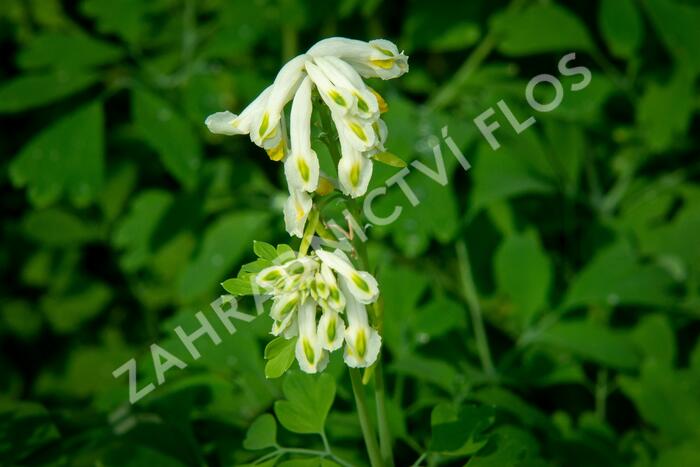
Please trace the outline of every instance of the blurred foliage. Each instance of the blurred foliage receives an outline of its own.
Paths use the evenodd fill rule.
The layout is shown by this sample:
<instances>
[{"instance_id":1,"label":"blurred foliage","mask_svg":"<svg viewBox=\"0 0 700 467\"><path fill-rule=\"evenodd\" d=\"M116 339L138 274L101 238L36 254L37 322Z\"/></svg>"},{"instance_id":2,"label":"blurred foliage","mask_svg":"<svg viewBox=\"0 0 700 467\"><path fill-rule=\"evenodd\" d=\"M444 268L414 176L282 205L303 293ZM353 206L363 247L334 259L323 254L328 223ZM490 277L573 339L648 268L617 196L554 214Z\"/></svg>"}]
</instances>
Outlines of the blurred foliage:
<instances>
[{"instance_id":1,"label":"blurred foliage","mask_svg":"<svg viewBox=\"0 0 700 467\"><path fill-rule=\"evenodd\" d=\"M398 465L409 465L427 450L424 464L484 466L700 466L700 220L699 149L700 3L694 0L484 1L155 0L3 0L0 10L0 183L2 214L0 265L0 465L237 465L274 451L262 465L336 465L293 449L324 449L322 433L339 457L364 466L366 460L347 375L341 362L333 359L325 376L311 377L292 371L283 379L266 379L263 354L271 321L262 316L229 335L208 306L223 292L219 284L254 258L252 241L287 242L280 213L286 190L280 168L246 139L208 135L202 123L207 114L224 109L239 110L270 82L282 62L326 36L392 39L410 55L411 72L399 80L375 85L388 101L389 149L406 161L423 160L429 168L444 125L473 166L464 173L442 143L451 182L444 188L415 170L407 179L422 203L414 209L395 186L374 204L379 215L404 206L398 222L369 230L371 262L376 263L386 310L384 339L389 412ZM594 73L589 87L573 94L565 77L563 104L551 113L536 113L525 103L525 83L539 73L557 74L557 60L570 51ZM139 389L155 381L149 348L154 342L188 364L187 370L170 369L165 383L133 407L128 404L127 376L115 379L111 372L133 356L138 359ZM534 114L538 122L518 136L498 111L500 150L493 152L471 121L502 98L520 119ZM497 375L482 370L472 325L466 269L472 273ZM205 337L196 342L202 358L190 359L172 329L197 330L196 311L202 310L224 341L216 346ZM378 186L399 169L376 165L374 185ZM456 255L457 242L466 244L469 256ZM242 301L240 310L252 312L253 302Z\"/></svg>"}]
</instances>

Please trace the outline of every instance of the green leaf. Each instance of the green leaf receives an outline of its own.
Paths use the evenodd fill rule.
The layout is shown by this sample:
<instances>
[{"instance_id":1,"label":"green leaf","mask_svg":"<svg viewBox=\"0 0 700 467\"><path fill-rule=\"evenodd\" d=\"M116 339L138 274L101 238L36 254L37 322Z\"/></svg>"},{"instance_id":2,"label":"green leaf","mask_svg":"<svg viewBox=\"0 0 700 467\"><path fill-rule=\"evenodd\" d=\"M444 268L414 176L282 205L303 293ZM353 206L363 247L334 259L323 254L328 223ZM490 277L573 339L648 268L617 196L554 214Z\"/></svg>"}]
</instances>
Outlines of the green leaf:
<instances>
[{"instance_id":1,"label":"green leaf","mask_svg":"<svg viewBox=\"0 0 700 467\"><path fill-rule=\"evenodd\" d=\"M519 326L524 329L532 320L535 313L543 310L547 303L547 299L552 279L552 268L549 258L543 250L535 231L531 230L523 234L516 234L506 238L497 251L494 260L494 265L497 283L500 291L511 299Z\"/></svg>"},{"instance_id":2,"label":"green leaf","mask_svg":"<svg viewBox=\"0 0 700 467\"><path fill-rule=\"evenodd\" d=\"M109 171L107 179L101 192L100 203L106 221L111 222L115 220L122 212L136 184L137 178L137 169L135 163L124 163Z\"/></svg>"},{"instance_id":3,"label":"green leaf","mask_svg":"<svg viewBox=\"0 0 700 467\"><path fill-rule=\"evenodd\" d=\"M283 256L286 258L292 257L290 256L294 254L294 251L289 245L285 244L281 244L277 245L276 250L277 256Z\"/></svg>"},{"instance_id":4,"label":"green leaf","mask_svg":"<svg viewBox=\"0 0 700 467\"><path fill-rule=\"evenodd\" d=\"M19 54L18 61L20 67L27 69L33 69L45 67L65 69L78 69L114 63L122 58L123 52L120 48L109 43L98 40L83 34L46 32L33 39ZM61 57L60 61L55 59Z\"/></svg>"},{"instance_id":5,"label":"green leaf","mask_svg":"<svg viewBox=\"0 0 700 467\"><path fill-rule=\"evenodd\" d=\"M538 334L534 341L540 343L555 347L557 349L569 351L583 359L593 361L608 367L624 369L634 369L640 364L639 356L628 335L614 329L588 321L560 321Z\"/></svg>"},{"instance_id":6,"label":"green leaf","mask_svg":"<svg viewBox=\"0 0 700 467\"><path fill-rule=\"evenodd\" d=\"M483 433L495 422L493 409L482 405L464 405L456 414L449 406L444 405L435 407L431 415L432 437L430 445L430 451L453 456L468 456L477 452L488 442Z\"/></svg>"},{"instance_id":7,"label":"green leaf","mask_svg":"<svg viewBox=\"0 0 700 467\"><path fill-rule=\"evenodd\" d=\"M94 282L67 295L48 295L41 298L40 306L54 330L60 333L67 333L75 330L85 322L99 314L112 298L113 293L111 288L99 282Z\"/></svg>"},{"instance_id":8,"label":"green leaf","mask_svg":"<svg viewBox=\"0 0 700 467\"><path fill-rule=\"evenodd\" d=\"M241 296L250 295L254 294L250 278L246 277L244 278L234 278L228 279L221 284L224 289L231 294L235 296Z\"/></svg>"},{"instance_id":9,"label":"green leaf","mask_svg":"<svg viewBox=\"0 0 700 467\"><path fill-rule=\"evenodd\" d=\"M254 242L254 253L260 258L265 259L270 261L274 261L277 257L277 249L268 243L255 240Z\"/></svg>"},{"instance_id":10,"label":"green leaf","mask_svg":"<svg viewBox=\"0 0 700 467\"><path fill-rule=\"evenodd\" d=\"M198 252L181 274L179 280L179 295L186 300L191 300L213 288L242 257L255 237L268 219L267 213L240 211L223 217L208 227Z\"/></svg>"},{"instance_id":11,"label":"green leaf","mask_svg":"<svg viewBox=\"0 0 700 467\"><path fill-rule=\"evenodd\" d=\"M0 86L0 113L12 113L27 110L54 102L69 96L89 87L98 80L98 76L91 72L69 72L64 70L49 73L24 75L5 81Z\"/></svg>"},{"instance_id":12,"label":"green leaf","mask_svg":"<svg viewBox=\"0 0 700 467\"><path fill-rule=\"evenodd\" d=\"M651 228L637 230L641 248L645 253L654 254L667 259L676 261L683 265L682 269L693 268L700 272L700 244L697 240L697 234L700 230L700 205L687 201L670 222L660 223Z\"/></svg>"},{"instance_id":13,"label":"green leaf","mask_svg":"<svg viewBox=\"0 0 700 467\"><path fill-rule=\"evenodd\" d=\"M539 459L538 456L539 447L536 438L531 434L526 431L514 426L506 425L495 429L486 447L470 459L465 467L491 467L514 466L544 467L550 464Z\"/></svg>"},{"instance_id":14,"label":"green leaf","mask_svg":"<svg viewBox=\"0 0 700 467\"><path fill-rule=\"evenodd\" d=\"M86 0L81 3L81 8L84 13L96 19L100 31L104 33L115 33L127 41L127 42L136 43L143 37L146 32L145 16L150 5L140 0Z\"/></svg>"},{"instance_id":15,"label":"green leaf","mask_svg":"<svg viewBox=\"0 0 700 467\"><path fill-rule=\"evenodd\" d=\"M463 49L473 45L480 38L480 29L478 25L473 19L478 8L473 2L454 2L450 0L438 0L430 2L412 2L408 4L408 9L403 28L403 35L399 43L409 51L418 50L449 51Z\"/></svg>"},{"instance_id":16,"label":"green leaf","mask_svg":"<svg viewBox=\"0 0 700 467\"><path fill-rule=\"evenodd\" d=\"M687 132L694 109L693 101L694 89L692 76L683 70L677 70L669 82L661 85L652 82L646 89L637 106L637 122L639 134L651 151L658 153L666 150L675 144Z\"/></svg>"},{"instance_id":17,"label":"green leaf","mask_svg":"<svg viewBox=\"0 0 700 467\"><path fill-rule=\"evenodd\" d=\"M665 315L659 314L644 316L636 326L633 333L632 337L638 348L639 353L648 358L654 359L669 366L672 366L675 358L676 350L676 344L674 331Z\"/></svg>"},{"instance_id":18,"label":"green leaf","mask_svg":"<svg viewBox=\"0 0 700 467\"><path fill-rule=\"evenodd\" d=\"M243 444L244 448L251 450L259 450L277 446L276 436L277 428L275 420L273 416L269 414L263 414L254 420L247 432Z\"/></svg>"},{"instance_id":19,"label":"green leaf","mask_svg":"<svg viewBox=\"0 0 700 467\"><path fill-rule=\"evenodd\" d=\"M696 74L700 72L700 56L697 52L696 44L700 43L700 29L698 25L700 21L700 5L685 4L679 1L657 0L649 0L642 3L653 26L671 55L682 65L691 68Z\"/></svg>"},{"instance_id":20,"label":"green leaf","mask_svg":"<svg viewBox=\"0 0 700 467\"><path fill-rule=\"evenodd\" d=\"M297 338L286 339L281 336L274 339L267 344L264 353L264 357L267 361L265 368L265 376L271 379L278 378L284 374L290 367L294 361L295 357L295 347Z\"/></svg>"},{"instance_id":21,"label":"green leaf","mask_svg":"<svg viewBox=\"0 0 700 467\"><path fill-rule=\"evenodd\" d=\"M386 151L375 154L375 155L371 157L375 160L389 166L399 168L403 168L407 166L406 162L402 159L394 154Z\"/></svg>"},{"instance_id":22,"label":"green leaf","mask_svg":"<svg viewBox=\"0 0 700 467\"><path fill-rule=\"evenodd\" d=\"M103 120L102 108L100 102L94 102L71 113L41 132L26 145L10 164L10 175L15 186L22 187L27 186L30 200L37 206L46 206L57 201L63 194L67 194L74 204L80 206L87 205L95 199L102 186L104 169Z\"/></svg>"},{"instance_id":23,"label":"green leaf","mask_svg":"<svg viewBox=\"0 0 700 467\"><path fill-rule=\"evenodd\" d=\"M599 304L615 305L622 304L635 304L662 305L671 303L672 298L669 294L668 290L672 283L670 276L659 267L651 264L642 264L627 243L620 242L598 252L594 258L578 273L568 291L563 306L566 309L584 305Z\"/></svg>"},{"instance_id":24,"label":"green leaf","mask_svg":"<svg viewBox=\"0 0 700 467\"><path fill-rule=\"evenodd\" d=\"M154 253L151 246L151 239L163 217L173 203L172 193L160 190L148 190L140 193L132 200L128 213L116 227L113 242L118 248L125 250L120 262L123 268L127 271L132 272L144 266Z\"/></svg>"},{"instance_id":25,"label":"green leaf","mask_svg":"<svg viewBox=\"0 0 700 467\"><path fill-rule=\"evenodd\" d=\"M197 182L202 155L199 141L188 122L163 99L143 89L135 89L132 95L132 109L134 122L140 131L143 138L159 155L164 166L182 185L189 189L193 188Z\"/></svg>"},{"instance_id":26,"label":"green leaf","mask_svg":"<svg viewBox=\"0 0 700 467\"><path fill-rule=\"evenodd\" d=\"M685 466L700 465L700 447L698 447L697 441L691 441L678 446L668 448L661 451L655 464L655 467L672 467Z\"/></svg>"},{"instance_id":27,"label":"green leaf","mask_svg":"<svg viewBox=\"0 0 700 467\"><path fill-rule=\"evenodd\" d=\"M624 58L631 59L642 44L644 29L643 21L641 17L640 13L634 0L602 0L599 9L599 23L602 35L606 42L612 54L620 58Z\"/></svg>"},{"instance_id":28,"label":"green leaf","mask_svg":"<svg viewBox=\"0 0 700 467\"><path fill-rule=\"evenodd\" d=\"M326 418L335 397L335 380L327 373L316 375L310 375L297 372L293 372L286 376L283 386L283 390L286 400L274 402L274 410L280 423L288 430L297 433L308 434L315 433L319 434L323 432Z\"/></svg>"},{"instance_id":29,"label":"green leaf","mask_svg":"<svg viewBox=\"0 0 700 467\"><path fill-rule=\"evenodd\" d=\"M21 401L16 401L8 407L0 407L0 437L3 441L0 445L0 459L9 464L18 464L25 461L21 460L31 453L61 439L61 434L54 424L51 414L40 404Z\"/></svg>"},{"instance_id":30,"label":"green leaf","mask_svg":"<svg viewBox=\"0 0 700 467\"><path fill-rule=\"evenodd\" d=\"M250 263L248 263L242 266L238 276L241 278L245 278L244 276L248 275L244 273L251 273L256 274L264 269L273 265L274 264L272 261L265 259L260 258Z\"/></svg>"},{"instance_id":31,"label":"green leaf","mask_svg":"<svg viewBox=\"0 0 700 467\"><path fill-rule=\"evenodd\" d=\"M643 364L638 378L623 376L619 377L619 383L623 393L632 401L644 420L662 433L666 439L676 442L687 441L700 439L700 401L698 397L698 381L697 376L686 370L674 369L657 360L649 359Z\"/></svg>"},{"instance_id":32,"label":"green leaf","mask_svg":"<svg viewBox=\"0 0 700 467\"><path fill-rule=\"evenodd\" d=\"M409 326L418 314L418 301L428 285L428 279L426 275L402 265L395 265L391 268L382 270L378 279L381 285L384 304L384 318L386 322L391 322L393 326L388 326L384 329L383 342L393 352L397 354L403 354L410 349L413 342L409 342ZM406 284L412 284L407 289Z\"/></svg>"},{"instance_id":33,"label":"green leaf","mask_svg":"<svg viewBox=\"0 0 700 467\"><path fill-rule=\"evenodd\" d=\"M520 422L527 426L542 428L550 427L551 422L547 415L534 406L528 403L513 392L498 386L489 386L478 390L473 396L475 400L494 408L511 414L518 418Z\"/></svg>"},{"instance_id":34,"label":"green leaf","mask_svg":"<svg viewBox=\"0 0 700 467\"><path fill-rule=\"evenodd\" d=\"M96 234L94 230L83 222L80 218L64 210L55 208L39 211L32 211L23 219L23 227L28 237L45 245L57 247L75 245L79 245L95 238Z\"/></svg>"},{"instance_id":35,"label":"green leaf","mask_svg":"<svg viewBox=\"0 0 700 467\"><path fill-rule=\"evenodd\" d=\"M519 12L503 13L494 19L493 27L502 34L498 47L499 52L511 56L520 56L551 52L589 51L594 49L594 45L584 24L573 14L569 10L554 3L536 3Z\"/></svg>"},{"instance_id":36,"label":"green leaf","mask_svg":"<svg viewBox=\"0 0 700 467\"><path fill-rule=\"evenodd\" d=\"M526 132L520 135L514 133L504 132L503 138L498 138L502 145L496 152L485 141L478 145L477 156L473 171L469 174L474 180L474 188L471 198L470 210L473 215L483 208L493 203L527 194L546 193L554 191L555 185L551 175L551 165L547 160L547 154L541 142L536 134Z\"/></svg>"},{"instance_id":37,"label":"green leaf","mask_svg":"<svg viewBox=\"0 0 700 467\"><path fill-rule=\"evenodd\" d=\"M426 305L421 307L416 314L412 314L407 317L417 338L421 341L427 337L432 339L439 337L455 329L462 329L466 327L466 321L463 305L446 297L441 296L433 300Z\"/></svg>"},{"instance_id":38,"label":"green leaf","mask_svg":"<svg viewBox=\"0 0 700 467\"><path fill-rule=\"evenodd\" d=\"M428 358L417 355L409 354L404 354L391 363L390 367L394 371L400 374L410 376L419 380L429 382L443 389L449 393L455 391L457 380L459 374L452 364L447 361L434 358Z\"/></svg>"}]
</instances>

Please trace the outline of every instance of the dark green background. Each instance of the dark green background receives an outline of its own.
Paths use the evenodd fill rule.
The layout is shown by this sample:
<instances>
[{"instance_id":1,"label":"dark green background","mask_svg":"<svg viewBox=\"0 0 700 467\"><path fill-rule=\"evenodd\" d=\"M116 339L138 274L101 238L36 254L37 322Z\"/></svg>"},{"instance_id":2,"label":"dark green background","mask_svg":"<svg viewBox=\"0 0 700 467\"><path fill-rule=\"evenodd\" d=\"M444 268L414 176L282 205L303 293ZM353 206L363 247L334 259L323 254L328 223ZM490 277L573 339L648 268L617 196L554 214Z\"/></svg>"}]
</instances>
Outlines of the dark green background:
<instances>
[{"instance_id":1,"label":"dark green background","mask_svg":"<svg viewBox=\"0 0 700 467\"><path fill-rule=\"evenodd\" d=\"M0 265L0 465L235 465L260 456L241 447L248 425L282 396L279 380L265 380L263 353L271 320L264 316L230 336L219 346L201 345L202 358L185 369L168 371L167 382L134 407L128 407L126 378L114 379L110 373L130 357L139 358L140 386L151 379L149 345L155 342L186 359L172 329L180 324L194 331L194 314L224 292L218 285L253 258L252 240L287 243L280 211L287 192L281 168L245 137L216 137L206 131L203 118L218 110L239 111L272 80L282 63L324 37L389 38L409 55L411 72L397 80L371 83L388 100L389 149L403 159L433 164L432 148L445 125L474 168L464 173L443 144L451 182L444 188L417 172L408 178L422 203L413 209L396 189L376 203L381 214L402 203L402 217L389 227L369 229L370 247L386 308L384 355L397 465L409 465L429 446L431 465L700 466L700 229L699 142L700 4L692 0L519 1L366 1L82 0L3 0L0 7L0 199L2 210ZM570 51L593 72L591 84L581 92L566 91L561 107L546 115L531 111L523 98L527 80L540 73L557 74L557 60ZM327 424L330 439L339 452L361 465L366 462L346 372L336 354L328 370L338 381L337 396ZM466 245L497 372L495 380L481 371L456 250L459 241ZM517 136L499 113L501 149L494 153L477 132L471 120L503 98L521 119L534 114L538 123ZM436 405L463 414L452 425L429 425ZM320 447L319 440L279 430L285 445ZM470 457L455 452L467 438L485 445ZM377 164L373 185L378 185L397 170Z\"/></svg>"}]
</instances>

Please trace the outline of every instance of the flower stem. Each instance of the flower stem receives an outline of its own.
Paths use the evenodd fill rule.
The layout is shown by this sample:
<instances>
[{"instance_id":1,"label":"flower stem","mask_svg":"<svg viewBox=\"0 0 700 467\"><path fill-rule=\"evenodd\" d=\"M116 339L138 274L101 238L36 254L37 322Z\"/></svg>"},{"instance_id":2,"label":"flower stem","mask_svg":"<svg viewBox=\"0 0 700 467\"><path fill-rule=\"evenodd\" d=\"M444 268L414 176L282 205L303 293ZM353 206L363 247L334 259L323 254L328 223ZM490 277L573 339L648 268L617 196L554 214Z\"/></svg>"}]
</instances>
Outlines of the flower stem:
<instances>
[{"instance_id":1,"label":"flower stem","mask_svg":"<svg viewBox=\"0 0 700 467\"><path fill-rule=\"evenodd\" d=\"M356 403L360 423L363 435L370 461L372 467L384 467L384 465L377 442L373 427L370 421L365 392L361 382L361 376L359 370L355 368L349 368L349 371Z\"/></svg>"},{"instance_id":2,"label":"flower stem","mask_svg":"<svg viewBox=\"0 0 700 467\"><path fill-rule=\"evenodd\" d=\"M492 361L482 316L481 309L472 275L468 253L464 241L459 240L456 247L463 292L469 308L472 320L477 348L484 373L490 377L495 377L495 370Z\"/></svg>"},{"instance_id":3,"label":"flower stem","mask_svg":"<svg viewBox=\"0 0 700 467\"><path fill-rule=\"evenodd\" d=\"M375 382L375 394L378 423L380 449L383 460L387 467L394 467L391 433L389 428L385 402L385 394L383 372L381 359L381 355L377 362L374 370Z\"/></svg>"},{"instance_id":4,"label":"flower stem","mask_svg":"<svg viewBox=\"0 0 700 467\"><path fill-rule=\"evenodd\" d=\"M394 463L392 447L392 441L389 427L385 401L385 391L382 364L380 355L375 365L374 371L375 381L375 396L378 424L380 449L383 461L387 467L393 467ZM383 328L383 301L380 299L372 305L373 313L377 330L381 336ZM374 274L374 271L370 271L369 258L366 244L359 238L357 248L359 258L363 268L368 271ZM360 210L355 200L350 200L350 205L358 219Z\"/></svg>"}]
</instances>

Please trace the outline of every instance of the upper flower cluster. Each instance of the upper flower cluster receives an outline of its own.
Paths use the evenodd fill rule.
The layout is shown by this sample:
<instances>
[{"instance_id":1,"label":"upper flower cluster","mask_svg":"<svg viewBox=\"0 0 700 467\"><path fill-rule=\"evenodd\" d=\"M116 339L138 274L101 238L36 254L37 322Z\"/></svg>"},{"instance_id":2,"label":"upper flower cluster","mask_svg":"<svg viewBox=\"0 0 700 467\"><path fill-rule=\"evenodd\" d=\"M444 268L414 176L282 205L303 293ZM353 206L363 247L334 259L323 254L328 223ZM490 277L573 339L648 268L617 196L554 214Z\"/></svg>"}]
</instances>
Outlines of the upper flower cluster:
<instances>
[{"instance_id":1,"label":"upper flower cluster","mask_svg":"<svg viewBox=\"0 0 700 467\"><path fill-rule=\"evenodd\" d=\"M322 372L328 361L328 353L338 349L345 343L344 358L347 365L353 367L369 367L377 358L381 345L381 339L377 331L370 326L365 306L377 300L379 292L376 279L368 272L356 270L346 255L340 249L333 252L317 250L308 256L292 258L285 263L265 268L256 275L256 283L273 297L273 302L270 314L274 321L272 334L291 338L298 335L295 353L301 369L308 373ZM317 321L317 312L320 307L321 315Z\"/></svg>"},{"instance_id":2,"label":"upper flower cluster","mask_svg":"<svg viewBox=\"0 0 700 467\"><path fill-rule=\"evenodd\" d=\"M388 108L382 97L364 82L363 78L391 79L400 76L408 71L407 57L390 41L380 39L367 42L335 37L320 41L306 52L292 59L282 67L272 84L238 115L225 111L210 115L205 122L211 132L228 135L249 134L251 141L266 150L271 160L283 160L290 195L284 209L286 228L290 235L302 236L305 223L312 206L311 194L317 189L319 181L319 161L311 145L312 90L316 88L324 104L328 107L338 134L342 155L338 165L338 182L344 194L357 198L365 193L372 174L372 156L383 151L387 133L386 125L379 116ZM287 134L284 108L292 100L289 122L289 138Z\"/></svg>"}]
</instances>

